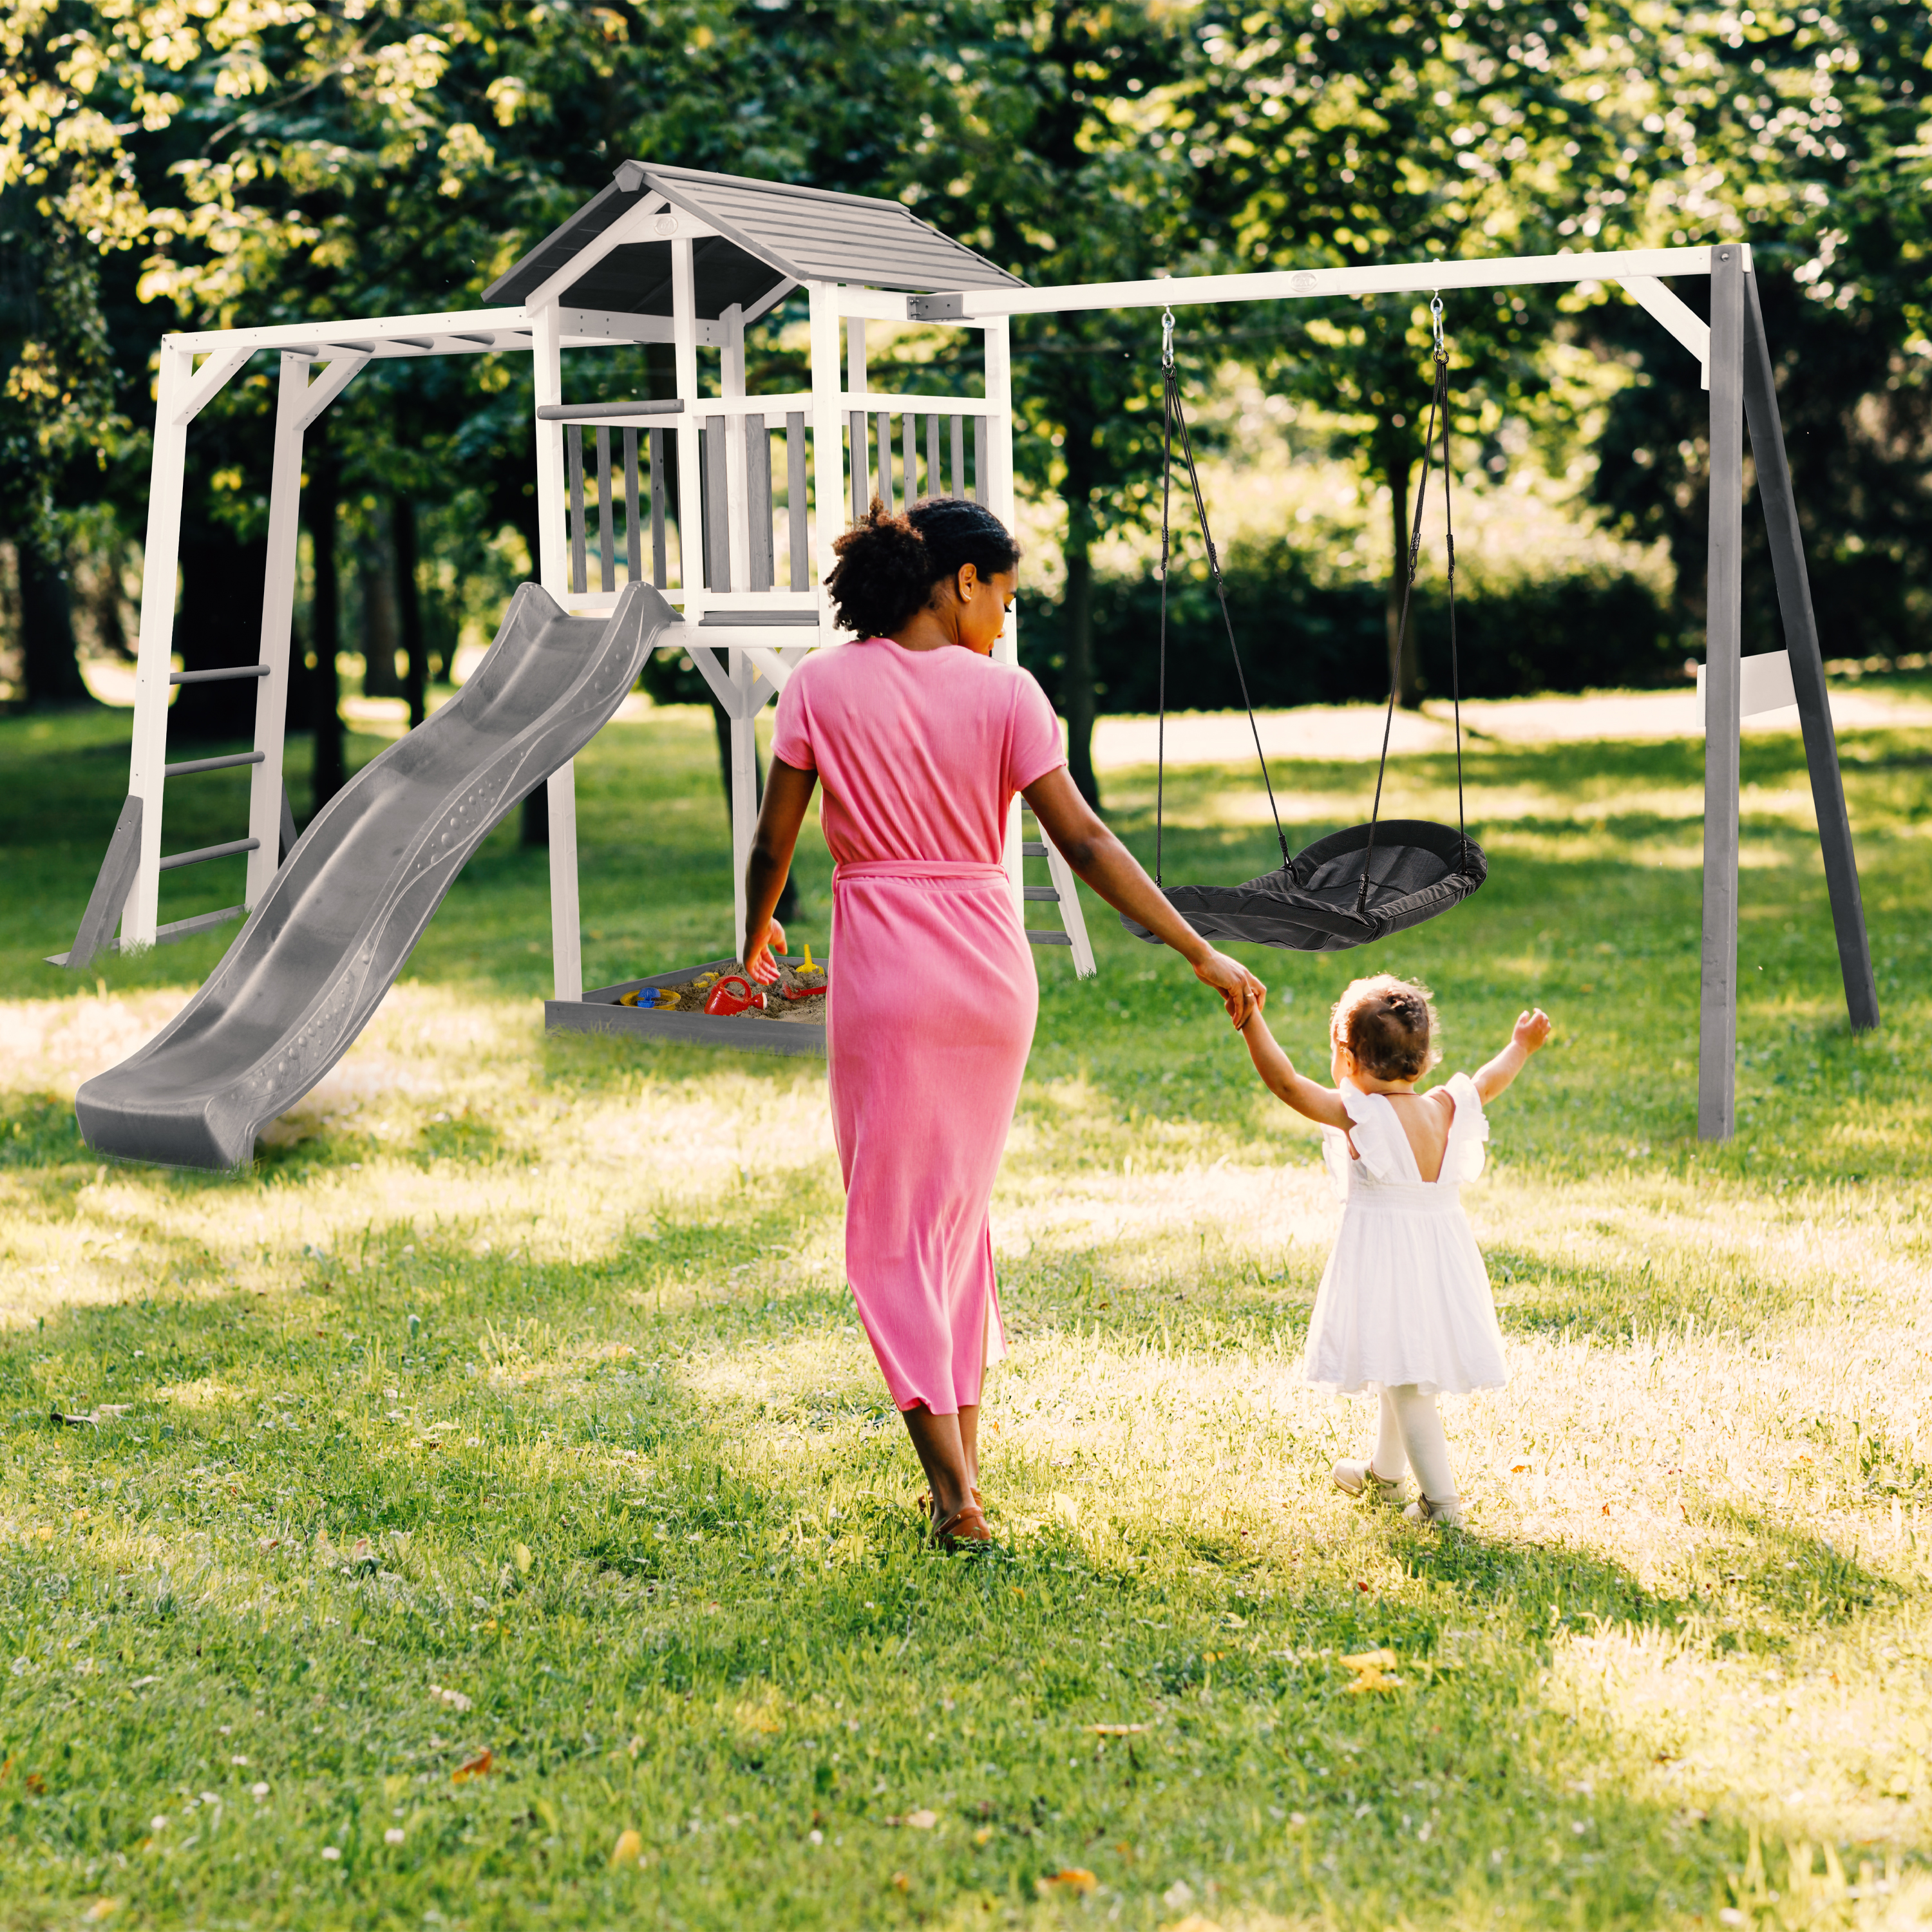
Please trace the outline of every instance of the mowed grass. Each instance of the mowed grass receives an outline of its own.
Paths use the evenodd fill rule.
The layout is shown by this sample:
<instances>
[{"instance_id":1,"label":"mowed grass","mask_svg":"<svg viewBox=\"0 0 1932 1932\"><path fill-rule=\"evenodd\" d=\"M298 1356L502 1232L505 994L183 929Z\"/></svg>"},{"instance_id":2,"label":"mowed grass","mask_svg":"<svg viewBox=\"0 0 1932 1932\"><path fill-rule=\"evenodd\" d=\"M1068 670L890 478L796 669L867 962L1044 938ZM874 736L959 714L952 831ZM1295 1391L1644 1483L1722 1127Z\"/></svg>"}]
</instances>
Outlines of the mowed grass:
<instances>
[{"instance_id":1,"label":"mowed grass","mask_svg":"<svg viewBox=\"0 0 1932 1932\"><path fill-rule=\"evenodd\" d=\"M1930 747L1908 733L1850 734L1844 745L1886 1024L1849 1034L1796 738L1747 740L1739 1136L1722 1149L1694 1141L1700 759L1694 745L1476 746L1466 775L1491 881L1455 914L1353 957L1252 952L1284 1042L1318 1062L1328 1004L1350 973L1390 967L1434 986L1453 1066L1474 1066L1533 1000L1560 1034L1495 1112L1490 1174L1467 1195L1502 1304L1512 1387L1447 1406L1471 1532L1419 1533L1332 1492L1328 1463L1361 1444L1368 1407L1303 1389L1297 1357L1335 1214L1310 1133L1266 1097L1206 994L1089 898L1099 980L1043 953L1042 1024L994 1213L1012 1354L988 1385L986 1486L1001 1544L989 1558L940 1557L920 1541L915 1470L842 1286L840 1193L818 1066L544 1035L545 862L500 830L470 866L368 1034L238 1180L101 1165L77 1141L71 1091L174 1010L224 939L100 962L80 986L37 960L68 942L122 790L125 718L0 722L7 871L0 1028L0 1925L237 1926L1435 1927L1918 1924L1932 1915L1932 1534L1924 1081ZM668 712L607 730L580 764L587 976L594 982L716 955L728 944L728 850L709 720ZM1170 777L1169 881L1250 876L1274 849L1249 772ZM1293 843L1360 817L1372 771L1340 764L1278 772ZM166 849L228 836L240 808L206 779L171 789ZM1453 814L1453 767L1421 759L1395 773L1390 809ZM1150 852L1151 773L1114 778L1116 823ZM828 864L808 835L799 936L825 941ZM164 919L238 897L238 882L188 877ZM1385 1648L1396 1660L1374 1690L1342 1660Z\"/></svg>"}]
</instances>

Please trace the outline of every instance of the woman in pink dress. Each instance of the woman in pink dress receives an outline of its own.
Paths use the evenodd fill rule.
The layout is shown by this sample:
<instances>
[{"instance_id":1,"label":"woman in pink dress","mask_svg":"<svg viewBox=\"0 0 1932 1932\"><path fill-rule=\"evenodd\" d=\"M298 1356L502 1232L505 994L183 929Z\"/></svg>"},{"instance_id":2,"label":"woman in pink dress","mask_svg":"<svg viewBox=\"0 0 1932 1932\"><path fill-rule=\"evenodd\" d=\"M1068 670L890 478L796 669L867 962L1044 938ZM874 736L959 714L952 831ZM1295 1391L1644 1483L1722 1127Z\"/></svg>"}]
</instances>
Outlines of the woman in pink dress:
<instances>
[{"instance_id":1,"label":"woman in pink dress","mask_svg":"<svg viewBox=\"0 0 1932 1932\"><path fill-rule=\"evenodd\" d=\"M890 515L879 503L834 545L839 560L827 582L839 625L865 641L813 655L792 676L779 700L770 777L748 872L747 967L769 983L785 936L772 916L814 785L824 781L823 831L835 860L828 1030L830 1102L846 1190L848 1278L892 1397L904 1414L930 1486L932 1527L943 1544L989 1538L976 1490L978 1417L984 1368L1005 1353L994 1279L988 1206L1036 1024L1038 984L1003 861L1009 806L1018 791L1073 870L1101 896L1179 951L1242 1025L1264 992L1242 965L1214 950L1184 922L1072 786L1052 707L1030 674L991 658L1017 586L1018 546L1000 520L970 500L941 498Z\"/></svg>"}]
</instances>

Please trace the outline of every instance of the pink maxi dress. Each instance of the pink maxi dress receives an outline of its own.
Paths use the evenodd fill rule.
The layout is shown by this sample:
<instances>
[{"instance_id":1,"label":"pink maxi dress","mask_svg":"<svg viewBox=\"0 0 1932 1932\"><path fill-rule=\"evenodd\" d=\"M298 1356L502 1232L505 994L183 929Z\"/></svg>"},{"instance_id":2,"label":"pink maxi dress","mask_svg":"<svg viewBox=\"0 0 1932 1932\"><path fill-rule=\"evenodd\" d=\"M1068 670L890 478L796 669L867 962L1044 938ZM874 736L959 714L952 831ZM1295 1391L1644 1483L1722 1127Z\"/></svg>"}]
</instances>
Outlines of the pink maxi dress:
<instances>
[{"instance_id":1,"label":"pink maxi dress","mask_svg":"<svg viewBox=\"0 0 1932 1932\"><path fill-rule=\"evenodd\" d=\"M847 1192L846 1262L849 1284L896 1404L946 1415L980 1402L983 1366L1004 1356L988 1208L1037 1018L1037 978L1000 859L1012 796L1065 762L1058 720L1031 675L956 646L916 652L876 638L812 656L792 675L778 704L773 755L822 781L821 826L836 863L827 1023L830 1102Z\"/></svg>"}]
</instances>

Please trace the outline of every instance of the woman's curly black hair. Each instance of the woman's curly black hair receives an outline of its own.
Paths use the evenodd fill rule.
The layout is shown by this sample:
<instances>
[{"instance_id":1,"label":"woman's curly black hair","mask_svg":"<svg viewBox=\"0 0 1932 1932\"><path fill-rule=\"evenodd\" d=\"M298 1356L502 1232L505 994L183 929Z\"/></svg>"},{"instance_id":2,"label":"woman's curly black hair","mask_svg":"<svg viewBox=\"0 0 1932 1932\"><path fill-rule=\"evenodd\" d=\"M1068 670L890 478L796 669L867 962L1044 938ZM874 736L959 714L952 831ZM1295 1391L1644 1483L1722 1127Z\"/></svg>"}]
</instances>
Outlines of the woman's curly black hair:
<instances>
[{"instance_id":1,"label":"woman's curly black hair","mask_svg":"<svg viewBox=\"0 0 1932 1932\"><path fill-rule=\"evenodd\" d=\"M866 515L833 542L838 561L826 581L838 626L860 638L890 636L903 627L928 602L934 586L970 563L985 578L1014 570L1020 558L1020 548L1004 523L980 505L960 497L928 498L911 504L903 514L892 514L874 496Z\"/></svg>"}]
</instances>

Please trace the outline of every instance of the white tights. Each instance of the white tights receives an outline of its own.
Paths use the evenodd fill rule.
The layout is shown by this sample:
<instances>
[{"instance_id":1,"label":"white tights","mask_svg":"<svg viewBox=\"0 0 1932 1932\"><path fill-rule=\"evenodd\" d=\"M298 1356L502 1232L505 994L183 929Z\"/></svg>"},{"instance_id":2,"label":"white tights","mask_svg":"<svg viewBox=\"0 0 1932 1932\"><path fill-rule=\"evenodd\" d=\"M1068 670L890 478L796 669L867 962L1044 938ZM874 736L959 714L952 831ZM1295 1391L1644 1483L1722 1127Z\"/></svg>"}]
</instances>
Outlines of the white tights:
<instances>
[{"instance_id":1,"label":"white tights","mask_svg":"<svg viewBox=\"0 0 1932 1932\"><path fill-rule=\"evenodd\" d=\"M1396 1480L1412 1468L1423 1495L1434 1504L1454 1500L1456 1492L1448 1444L1433 1394L1424 1394L1415 1384L1380 1388L1379 1428L1370 1467L1376 1475L1387 1481Z\"/></svg>"}]
</instances>

